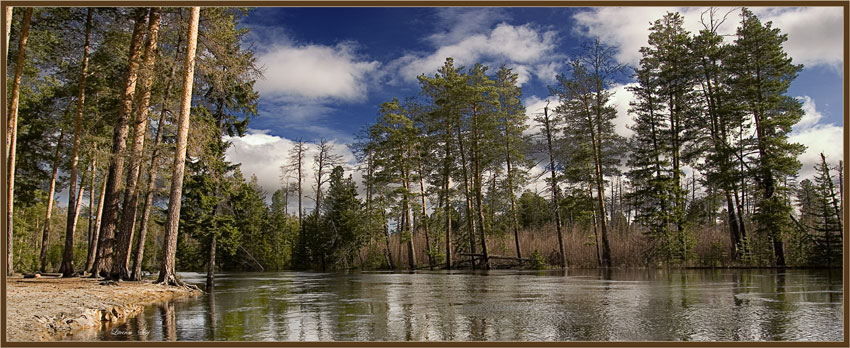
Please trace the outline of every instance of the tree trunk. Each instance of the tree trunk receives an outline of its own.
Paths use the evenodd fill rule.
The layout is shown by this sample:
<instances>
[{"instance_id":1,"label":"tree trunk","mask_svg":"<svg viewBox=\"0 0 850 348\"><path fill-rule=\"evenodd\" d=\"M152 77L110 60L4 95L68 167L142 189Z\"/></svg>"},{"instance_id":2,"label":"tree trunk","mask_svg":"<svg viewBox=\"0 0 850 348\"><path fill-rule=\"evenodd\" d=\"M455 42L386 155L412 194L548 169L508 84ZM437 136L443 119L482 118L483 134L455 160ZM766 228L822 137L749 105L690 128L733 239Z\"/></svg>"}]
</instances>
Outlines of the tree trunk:
<instances>
[{"instance_id":1,"label":"tree trunk","mask_svg":"<svg viewBox=\"0 0 850 348\"><path fill-rule=\"evenodd\" d=\"M563 269L567 266L565 253L559 205L558 188L556 177L556 171L554 157L554 152L552 140L552 134L551 123L548 114L548 106L544 108L544 129L546 137L549 157L551 178L552 204L554 212L556 228L559 246L561 266Z\"/></svg>"},{"instance_id":2,"label":"tree trunk","mask_svg":"<svg viewBox=\"0 0 850 348\"><path fill-rule=\"evenodd\" d=\"M124 203L120 226L116 238L117 243L110 278L117 280L121 279L126 280L130 279L129 263L137 213L139 193L137 187L141 171L141 166L148 120L148 107L150 103L151 89L159 27L161 9L157 7L151 7L144 50L144 56L139 73L141 88L135 97L135 116L132 147L130 153L130 160L124 193Z\"/></svg>"},{"instance_id":3,"label":"tree trunk","mask_svg":"<svg viewBox=\"0 0 850 348\"><path fill-rule=\"evenodd\" d=\"M75 229L75 222L77 218L76 200L75 193L77 183L79 151L82 134L82 117L85 100L86 77L87 73L90 47L93 12L94 8L88 7L85 29L85 41L83 53L76 112L75 116L74 131L74 137L71 158L71 163L69 183L68 212L66 223L66 230L65 245L62 263L59 271L65 277L75 276L73 261L73 249Z\"/></svg>"},{"instance_id":4,"label":"tree trunk","mask_svg":"<svg viewBox=\"0 0 850 348\"><path fill-rule=\"evenodd\" d=\"M94 207L95 201L95 184L96 174L97 158L93 156L92 161L90 175L90 181L89 192L90 192L88 224L87 253L86 263L84 271L89 271L94 259L94 253L93 244L95 244L96 236L96 232L94 223L96 211Z\"/></svg>"},{"instance_id":5,"label":"tree trunk","mask_svg":"<svg viewBox=\"0 0 850 348\"><path fill-rule=\"evenodd\" d=\"M446 221L446 269L452 269L452 222L451 215L452 211L451 206L451 201L450 186L451 182L450 173L450 161L447 159L444 168L444 209L444 213ZM448 142L447 145L447 157L449 157L448 152Z\"/></svg>"},{"instance_id":6,"label":"tree trunk","mask_svg":"<svg viewBox=\"0 0 850 348\"><path fill-rule=\"evenodd\" d=\"M406 165L403 161L402 166L402 176L404 193L403 198L403 212L404 216L403 229L409 232L409 239L407 244L408 248L408 265L410 270L415 270L416 259L414 241L414 235L412 217L412 208L410 202L410 191L409 174L406 169Z\"/></svg>"},{"instance_id":7,"label":"tree trunk","mask_svg":"<svg viewBox=\"0 0 850 348\"><path fill-rule=\"evenodd\" d=\"M423 168L421 155L420 153L418 157L419 173L419 180L421 196L422 212L422 224L424 231L426 242L426 252L429 264L429 269L433 270L434 265L433 257L431 249L429 231L427 211L426 200L426 193L424 185L424 176L425 176Z\"/></svg>"},{"instance_id":8,"label":"tree trunk","mask_svg":"<svg viewBox=\"0 0 850 348\"><path fill-rule=\"evenodd\" d=\"M136 86L138 69L140 61L142 41L144 37L145 25L147 14L146 9L138 9L135 18L135 23L131 41L128 64L122 94L118 117L114 130L109 169L107 176L107 187L99 245L99 251L96 256L93 277L100 275L109 277L114 257L113 252L116 247L115 230L119 221L119 206L121 190L121 181L124 174L124 166L126 147L126 139L128 135L130 118L132 111L133 102Z\"/></svg>"},{"instance_id":9,"label":"tree trunk","mask_svg":"<svg viewBox=\"0 0 850 348\"><path fill-rule=\"evenodd\" d=\"M50 219L52 211L54 198L56 179L58 173L62 140L64 136L64 129L61 129L57 144L52 168L52 174L49 187L45 217L42 234L42 240L39 261L40 266L39 267L40 272L45 273L46 271L46 257L50 226Z\"/></svg>"},{"instance_id":10,"label":"tree trunk","mask_svg":"<svg viewBox=\"0 0 850 348\"><path fill-rule=\"evenodd\" d=\"M165 235L166 244L162 260L162 267L157 282L170 285L182 285L181 281L176 277L175 269L176 249L184 171L185 167L186 151L190 121L190 111L194 71L194 63L198 32L199 15L200 7L192 7L188 35L186 57L184 64L185 73L181 103L181 110L178 125L178 129L170 196Z\"/></svg>"},{"instance_id":11,"label":"tree trunk","mask_svg":"<svg viewBox=\"0 0 850 348\"><path fill-rule=\"evenodd\" d=\"M475 208L478 221L482 250L484 269L488 270L490 269L487 246L486 239L484 213L483 214L482 179L482 171L480 163L480 151L478 117L476 110L473 107L473 141L472 145L473 155L472 163L473 167L473 186L475 198Z\"/></svg>"},{"instance_id":12,"label":"tree trunk","mask_svg":"<svg viewBox=\"0 0 850 348\"><path fill-rule=\"evenodd\" d=\"M98 247L100 240L100 233L102 222L102 218L104 206L104 202L106 191L106 173L101 180L101 193L98 201L98 205L94 228L92 230L92 243L89 248L89 257L87 261L86 269L95 277L96 271L94 268L94 263L100 250Z\"/></svg>"},{"instance_id":13,"label":"tree trunk","mask_svg":"<svg viewBox=\"0 0 850 348\"><path fill-rule=\"evenodd\" d=\"M385 239L386 247L385 252L389 268L392 270L395 270L395 265L393 261L392 253L390 243L390 237L385 207L384 206L384 197L382 194L380 197L380 204L381 214L383 222L383 228Z\"/></svg>"},{"instance_id":14,"label":"tree trunk","mask_svg":"<svg viewBox=\"0 0 850 348\"><path fill-rule=\"evenodd\" d=\"M10 36L11 25L13 12L13 7L11 6L7 6L5 10L5 24L6 36L5 40L6 46L6 53L8 56L8 51Z\"/></svg>"},{"instance_id":15,"label":"tree trunk","mask_svg":"<svg viewBox=\"0 0 850 348\"><path fill-rule=\"evenodd\" d=\"M472 218L473 214L472 199L470 196L470 188L469 177L462 133L459 126L457 130L457 135L459 147L459 151L461 156L461 162L464 184L464 191L466 207L465 206L466 218L469 240L470 254L476 254L475 239L475 219ZM475 269L476 265L474 257L470 257L470 263L472 268Z\"/></svg>"},{"instance_id":16,"label":"tree trunk","mask_svg":"<svg viewBox=\"0 0 850 348\"><path fill-rule=\"evenodd\" d=\"M510 203L511 227L514 233L515 240L516 256L519 260L522 256L518 234L519 225L516 207L516 198L514 194L514 189L512 171L512 163L510 142L509 121L509 117L507 114L504 119L505 135L505 149L507 170L506 174L507 178L507 186Z\"/></svg>"},{"instance_id":17,"label":"tree trunk","mask_svg":"<svg viewBox=\"0 0 850 348\"><path fill-rule=\"evenodd\" d=\"M166 117L168 109L167 104L171 96L171 92L176 72L176 63L171 67L162 100L159 120L157 124L157 129L153 144L150 165L148 169L148 180L145 192L145 199L143 205L142 215L139 230L139 236L131 276L131 280L138 281L142 279L141 270L144 254L146 236L155 193L155 185L159 169L160 145L163 135L163 127ZM178 47L175 54L179 56L180 37L178 38ZM175 57L175 62L180 58Z\"/></svg>"},{"instance_id":18,"label":"tree trunk","mask_svg":"<svg viewBox=\"0 0 850 348\"><path fill-rule=\"evenodd\" d=\"M6 197L7 207L6 228L7 232L6 239L7 252L6 267L6 272L8 276L14 274L13 257L13 245L14 195L15 161L16 143L17 121L21 79L27 41L29 34L29 30L33 9L29 6L25 11L21 32L18 48L18 52L16 60L15 73L12 87L8 117L6 145L7 152L7 188Z\"/></svg>"},{"instance_id":19,"label":"tree trunk","mask_svg":"<svg viewBox=\"0 0 850 348\"><path fill-rule=\"evenodd\" d=\"M213 233L210 240L209 253L209 258L207 274L206 283L207 287L210 288L214 285L215 269L215 262L217 241L216 237Z\"/></svg>"}]
</instances>

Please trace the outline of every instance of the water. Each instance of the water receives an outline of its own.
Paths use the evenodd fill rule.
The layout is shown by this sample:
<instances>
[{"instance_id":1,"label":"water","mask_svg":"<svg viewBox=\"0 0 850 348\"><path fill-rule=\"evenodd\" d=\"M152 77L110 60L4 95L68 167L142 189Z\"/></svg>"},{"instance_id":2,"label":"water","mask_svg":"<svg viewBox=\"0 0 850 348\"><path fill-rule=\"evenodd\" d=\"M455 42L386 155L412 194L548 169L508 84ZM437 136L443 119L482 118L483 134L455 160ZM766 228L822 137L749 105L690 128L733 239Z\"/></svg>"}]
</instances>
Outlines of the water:
<instances>
[{"instance_id":1,"label":"water","mask_svg":"<svg viewBox=\"0 0 850 348\"><path fill-rule=\"evenodd\" d=\"M146 308L143 313L125 323L103 329L96 338L103 340L276 341L584 341L842 341L844 328L841 271L789 270L613 270L607 274L598 270L570 270L564 271L491 271L485 274L462 271L443 271L408 273L364 273L332 274L291 272L222 274L217 276L214 291L199 298L175 301ZM187 282L203 285L204 277L200 274L181 274Z\"/></svg>"}]
</instances>

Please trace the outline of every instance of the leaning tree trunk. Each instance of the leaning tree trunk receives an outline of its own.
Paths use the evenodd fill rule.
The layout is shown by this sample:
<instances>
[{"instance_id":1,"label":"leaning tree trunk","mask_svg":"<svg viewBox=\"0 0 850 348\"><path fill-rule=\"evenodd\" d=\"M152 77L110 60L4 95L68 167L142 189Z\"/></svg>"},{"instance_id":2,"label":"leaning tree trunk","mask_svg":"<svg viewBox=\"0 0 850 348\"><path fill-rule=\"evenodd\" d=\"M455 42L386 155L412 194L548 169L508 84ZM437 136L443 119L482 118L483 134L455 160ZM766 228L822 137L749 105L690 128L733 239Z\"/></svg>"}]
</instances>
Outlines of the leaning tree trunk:
<instances>
[{"instance_id":1,"label":"leaning tree trunk","mask_svg":"<svg viewBox=\"0 0 850 348\"><path fill-rule=\"evenodd\" d=\"M115 246L115 230L118 224L121 187L121 181L123 176L126 147L126 140L129 129L129 124L137 80L138 69L140 61L142 41L144 37L145 26L147 11L143 9L138 9L135 18L135 23L131 41L129 57L118 117L114 130L109 170L107 176L107 186L98 251L92 276L95 277L99 274L107 278L112 267L113 253Z\"/></svg>"},{"instance_id":2,"label":"leaning tree trunk","mask_svg":"<svg viewBox=\"0 0 850 348\"><path fill-rule=\"evenodd\" d=\"M14 212L13 208L14 198L15 160L16 143L17 121L21 79L27 41L29 34L29 28L33 11L31 7L26 9L23 20L16 61L15 73L12 87L8 117L8 123L6 143L7 155L7 190L6 194L7 210L6 225L7 233L6 240L7 252L6 269L7 275L12 275L14 272L13 259L13 228Z\"/></svg>"},{"instance_id":3,"label":"leaning tree trunk","mask_svg":"<svg viewBox=\"0 0 850 348\"><path fill-rule=\"evenodd\" d=\"M157 282L170 285L182 285L181 281L176 277L175 268L176 251L184 171L185 167L186 151L190 121L190 111L194 71L194 63L198 32L199 13L200 7L192 7L188 35L186 57L184 61L185 72L178 129L173 171L165 234L165 246L160 273Z\"/></svg>"},{"instance_id":4,"label":"leaning tree trunk","mask_svg":"<svg viewBox=\"0 0 850 348\"><path fill-rule=\"evenodd\" d=\"M42 273L46 272L46 257L50 226L50 221L53 205L56 180L58 174L61 146L64 135L64 129L62 129L57 142L52 169L51 181L49 187L45 217L43 228L41 248L39 259L39 269Z\"/></svg>"},{"instance_id":5,"label":"leaning tree trunk","mask_svg":"<svg viewBox=\"0 0 850 348\"><path fill-rule=\"evenodd\" d=\"M124 204L119 229L116 238L116 246L110 278L126 280L130 279L129 263L136 219L139 193L137 188L140 175L147 125L148 108L150 101L153 72L156 54L157 39L159 30L161 9L153 6L150 10L149 20L142 64L139 73L141 88L135 99L135 117L133 130L134 134L130 156L130 161L124 194Z\"/></svg>"},{"instance_id":6,"label":"leaning tree trunk","mask_svg":"<svg viewBox=\"0 0 850 348\"><path fill-rule=\"evenodd\" d=\"M77 218L76 200L75 193L77 182L80 143L82 135L82 117L85 100L86 76L87 74L93 12L93 8L89 7L87 13L85 28L85 41L83 53L76 112L75 117L73 146L71 156L71 164L69 184L68 211L66 223L66 228L65 245L62 263L59 271L65 277L74 276L73 255L75 227L75 222ZM80 185L82 188L82 181Z\"/></svg>"}]
</instances>

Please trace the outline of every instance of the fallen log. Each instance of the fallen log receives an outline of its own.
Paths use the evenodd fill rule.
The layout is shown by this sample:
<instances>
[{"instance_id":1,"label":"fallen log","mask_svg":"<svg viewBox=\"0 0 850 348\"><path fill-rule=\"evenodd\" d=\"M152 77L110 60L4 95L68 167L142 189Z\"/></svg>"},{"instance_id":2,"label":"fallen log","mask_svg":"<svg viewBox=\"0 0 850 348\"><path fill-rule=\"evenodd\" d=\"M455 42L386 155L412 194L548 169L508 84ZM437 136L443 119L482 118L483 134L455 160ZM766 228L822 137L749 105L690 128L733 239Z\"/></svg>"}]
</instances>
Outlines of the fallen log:
<instances>
[{"instance_id":1,"label":"fallen log","mask_svg":"<svg viewBox=\"0 0 850 348\"><path fill-rule=\"evenodd\" d=\"M510 260L524 262L530 262L530 259L526 258L520 258L503 256L495 255L489 255L488 257L489 259L506 260ZM475 258L483 258L484 256L483 254L471 253L460 253L461 256L469 256Z\"/></svg>"}]
</instances>

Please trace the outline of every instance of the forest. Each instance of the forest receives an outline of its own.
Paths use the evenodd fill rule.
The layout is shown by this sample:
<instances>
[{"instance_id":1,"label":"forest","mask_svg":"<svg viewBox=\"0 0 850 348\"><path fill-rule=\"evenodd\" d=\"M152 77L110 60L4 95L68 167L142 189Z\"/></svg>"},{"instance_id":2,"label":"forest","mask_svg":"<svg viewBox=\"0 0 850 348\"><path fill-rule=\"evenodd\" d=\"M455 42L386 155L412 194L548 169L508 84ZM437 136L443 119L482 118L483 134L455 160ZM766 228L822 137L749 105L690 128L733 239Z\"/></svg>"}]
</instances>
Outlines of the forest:
<instances>
[{"instance_id":1,"label":"forest","mask_svg":"<svg viewBox=\"0 0 850 348\"><path fill-rule=\"evenodd\" d=\"M517 72L506 66L459 65L449 56L439 71L420 74L418 94L402 95L375 106L376 120L362 128L351 146L358 160L348 164L330 139L298 139L281 170L281 188L267 193L254 177L226 159L229 138L243 136L258 113L259 94L253 84L264 76L239 21L253 9L216 7L190 8L7 8L6 121L6 273L59 272L65 277L86 276L139 281L149 274L166 284L181 284L176 271L207 272L208 281L221 271L311 270L315 271L601 267L841 267L843 244L843 161L822 155L814 178L799 180L801 145L788 140L790 131L803 115L801 102L786 92L803 66L794 63L782 47L788 36L744 8L740 16L708 9L700 32L687 32L682 14L670 12L652 23L637 67L618 64L615 49L599 39L587 41L549 88L549 104L542 110L525 110ZM634 135L627 139L615 133L611 86L623 78L635 80L629 111ZM736 35L724 38L717 29L722 22L738 20ZM545 182L544 192L527 190L529 182ZM355 181L352 172L361 172L363 181Z\"/></svg>"}]
</instances>

